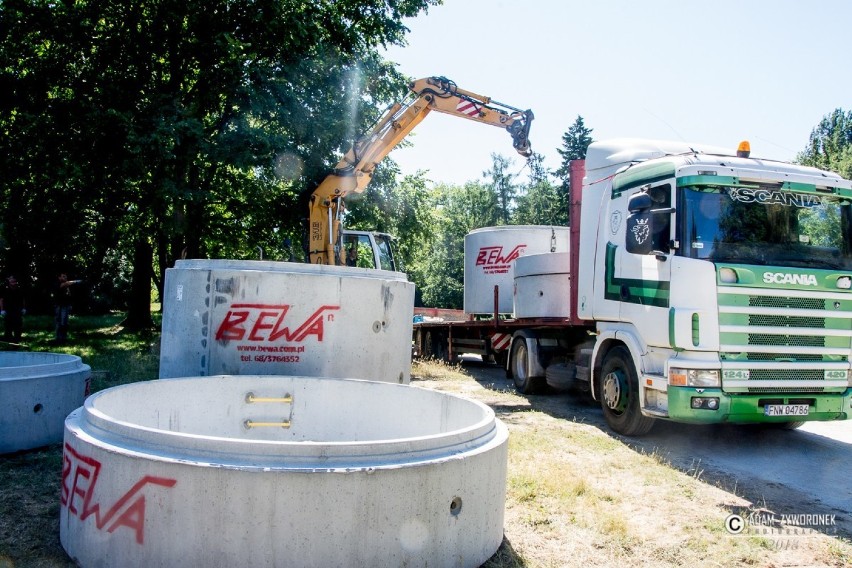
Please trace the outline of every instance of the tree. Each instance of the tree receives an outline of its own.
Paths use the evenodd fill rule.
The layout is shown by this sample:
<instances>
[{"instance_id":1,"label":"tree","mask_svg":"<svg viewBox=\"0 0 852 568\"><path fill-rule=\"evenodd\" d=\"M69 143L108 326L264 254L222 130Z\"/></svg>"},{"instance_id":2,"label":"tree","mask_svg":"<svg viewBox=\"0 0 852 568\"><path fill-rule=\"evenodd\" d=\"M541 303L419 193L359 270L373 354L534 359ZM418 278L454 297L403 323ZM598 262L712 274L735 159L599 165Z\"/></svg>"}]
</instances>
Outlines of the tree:
<instances>
[{"instance_id":1,"label":"tree","mask_svg":"<svg viewBox=\"0 0 852 568\"><path fill-rule=\"evenodd\" d=\"M852 112L837 108L823 118L811 132L808 144L804 151L798 154L797 163L835 172L847 179L852 179ZM809 235L814 245L844 249L843 243L835 242L831 239L842 233L835 228L841 223L837 208L830 206L813 207L801 213L799 221L802 233Z\"/></svg>"},{"instance_id":2,"label":"tree","mask_svg":"<svg viewBox=\"0 0 852 568\"><path fill-rule=\"evenodd\" d=\"M562 158L561 166L555 174L559 177L564 177L570 175L570 160L585 159L587 148L593 141L591 134L593 130L586 127L582 116L578 115L574 123L570 126L568 130L562 137L563 144L561 148L556 150Z\"/></svg>"},{"instance_id":3,"label":"tree","mask_svg":"<svg viewBox=\"0 0 852 568\"><path fill-rule=\"evenodd\" d=\"M517 194L517 189L514 183L514 179L515 175L508 172L512 164L512 160L496 153L491 153L492 164L491 168L483 172L483 176L490 181L489 186L491 190L497 197L500 213L500 220L504 225L509 223L514 205L514 201Z\"/></svg>"},{"instance_id":4,"label":"tree","mask_svg":"<svg viewBox=\"0 0 852 568\"><path fill-rule=\"evenodd\" d=\"M464 238L467 233L478 228L496 225L500 217L500 210L496 194L487 185L476 182L468 182L464 186L438 185L431 193L431 204L436 211L437 218L436 227L428 248L424 248L412 267L413 281L420 283L423 305L456 308L463 307L464 259Z\"/></svg>"},{"instance_id":5,"label":"tree","mask_svg":"<svg viewBox=\"0 0 852 568\"><path fill-rule=\"evenodd\" d=\"M556 149L562 159L560 167L555 172L556 177L561 181L559 189L565 210L564 212L565 218L569 218L570 163L572 160L585 159L587 149L593 140L591 136L592 129L587 128L582 117L578 115L575 121L562 137L562 148Z\"/></svg>"},{"instance_id":6,"label":"tree","mask_svg":"<svg viewBox=\"0 0 852 568\"><path fill-rule=\"evenodd\" d=\"M566 209L563 207L558 188L550 180L550 172L545 168L543 155L534 152L528 161L529 171L529 182L517 199L517 204L513 217L513 224L525 224L538 225L542 224L555 225L567 225Z\"/></svg>"},{"instance_id":7,"label":"tree","mask_svg":"<svg viewBox=\"0 0 852 568\"><path fill-rule=\"evenodd\" d=\"M514 212L513 224L546 225L567 225L567 209L563 207L558 188L548 179L549 175L543 164L543 158L541 154L534 153L529 159L528 163L530 168L529 181L524 191L517 199L517 206Z\"/></svg>"},{"instance_id":8,"label":"tree","mask_svg":"<svg viewBox=\"0 0 852 568\"><path fill-rule=\"evenodd\" d=\"M547 182L550 175L550 173L544 165L544 156L539 153L533 152L531 156L527 160L527 167L529 168L528 187L532 187L542 182Z\"/></svg>"},{"instance_id":9,"label":"tree","mask_svg":"<svg viewBox=\"0 0 852 568\"><path fill-rule=\"evenodd\" d=\"M806 149L797 156L797 161L802 164L833 171L848 179L852 179L852 111L848 111L838 108L828 115L827 114L812 131Z\"/></svg>"},{"instance_id":10,"label":"tree","mask_svg":"<svg viewBox=\"0 0 852 568\"><path fill-rule=\"evenodd\" d=\"M258 243L281 250L281 235L295 235L306 209L307 195L332 164L350 132L361 130L389 100L398 99L406 80L378 55L379 46L404 43L404 17L413 17L439 0L260 0L249 5L237 0L154 0L134 2L7 0L0 9L0 83L6 96L0 106L2 235L8 247L4 266L36 267L36 278L63 262L87 272L87 280L109 281L105 259L115 250L133 261L133 299L126 322L133 328L150 324L150 279L161 288L164 271L178 258L225 253L238 257L252 254Z\"/></svg>"},{"instance_id":11,"label":"tree","mask_svg":"<svg viewBox=\"0 0 852 568\"><path fill-rule=\"evenodd\" d=\"M389 233L394 237L395 253L402 267L406 269L414 265L418 251L429 246L433 239L437 223L437 213L423 172L406 176L397 184L395 180L398 170L393 162L385 161L376 170L372 182L362 194L352 194L347 199L348 212L345 225L350 229L371 230Z\"/></svg>"}]
</instances>

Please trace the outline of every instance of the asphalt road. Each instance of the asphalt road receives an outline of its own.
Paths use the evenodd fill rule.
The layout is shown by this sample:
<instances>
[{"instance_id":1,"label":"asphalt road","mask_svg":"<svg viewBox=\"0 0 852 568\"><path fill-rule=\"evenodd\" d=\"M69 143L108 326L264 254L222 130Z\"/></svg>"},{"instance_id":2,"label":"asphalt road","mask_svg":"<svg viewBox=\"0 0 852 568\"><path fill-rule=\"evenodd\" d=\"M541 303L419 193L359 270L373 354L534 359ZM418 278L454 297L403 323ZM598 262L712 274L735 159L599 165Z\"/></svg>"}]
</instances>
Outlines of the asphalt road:
<instances>
[{"instance_id":1,"label":"asphalt road","mask_svg":"<svg viewBox=\"0 0 852 568\"><path fill-rule=\"evenodd\" d=\"M826 525L824 532L852 538L852 421L807 423L797 430L769 429L762 427L725 425L697 426L658 421L650 433L640 438L627 438L614 434L608 427L596 402L581 394L560 393L527 397L534 408L558 417L593 425L640 451L661 455L675 467L709 483L713 483L752 502L755 506L777 515L833 515L835 525ZM471 360L462 362L466 370L487 388L507 389L514 387L501 368Z\"/></svg>"}]
</instances>

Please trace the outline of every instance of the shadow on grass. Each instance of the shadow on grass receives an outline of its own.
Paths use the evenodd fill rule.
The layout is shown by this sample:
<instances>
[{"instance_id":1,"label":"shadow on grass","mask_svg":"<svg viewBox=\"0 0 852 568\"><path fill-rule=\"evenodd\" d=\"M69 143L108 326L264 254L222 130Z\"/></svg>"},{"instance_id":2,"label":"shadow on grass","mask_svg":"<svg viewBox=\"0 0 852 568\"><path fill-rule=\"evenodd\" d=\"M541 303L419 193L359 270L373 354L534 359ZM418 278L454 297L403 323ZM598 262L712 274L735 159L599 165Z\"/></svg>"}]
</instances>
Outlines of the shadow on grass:
<instances>
[{"instance_id":1,"label":"shadow on grass","mask_svg":"<svg viewBox=\"0 0 852 568\"><path fill-rule=\"evenodd\" d=\"M523 568L527 566L526 561L513 549L511 542L504 536L501 545L492 557L487 560L482 566L482 568Z\"/></svg>"}]
</instances>

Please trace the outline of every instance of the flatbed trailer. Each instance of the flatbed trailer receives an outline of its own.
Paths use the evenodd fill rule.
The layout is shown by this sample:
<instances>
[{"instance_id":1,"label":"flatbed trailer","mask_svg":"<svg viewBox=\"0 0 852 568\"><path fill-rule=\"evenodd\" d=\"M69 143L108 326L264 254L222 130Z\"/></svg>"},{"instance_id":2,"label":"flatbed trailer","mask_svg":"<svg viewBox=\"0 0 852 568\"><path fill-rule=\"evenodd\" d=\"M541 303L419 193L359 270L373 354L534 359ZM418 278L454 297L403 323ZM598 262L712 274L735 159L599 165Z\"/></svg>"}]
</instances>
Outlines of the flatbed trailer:
<instances>
[{"instance_id":1,"label":"flatbed trailer","mask_svg":"<svg viewBox=\"0 0 852 568\"><path fill-rule=\"evenodd\" d=\"M454 363L460 355L467 354L480 355L484 360L504 364L508 355L510 340L516 331L525 329L544 330L579 330L583 333L592 331L593 327L587 326L574 327L569 320L560 318L522 319L506 319L498 318L460 321L420 321L415 324L415 348L418 356L440 359Z\"/></svg>"}]
</instances>

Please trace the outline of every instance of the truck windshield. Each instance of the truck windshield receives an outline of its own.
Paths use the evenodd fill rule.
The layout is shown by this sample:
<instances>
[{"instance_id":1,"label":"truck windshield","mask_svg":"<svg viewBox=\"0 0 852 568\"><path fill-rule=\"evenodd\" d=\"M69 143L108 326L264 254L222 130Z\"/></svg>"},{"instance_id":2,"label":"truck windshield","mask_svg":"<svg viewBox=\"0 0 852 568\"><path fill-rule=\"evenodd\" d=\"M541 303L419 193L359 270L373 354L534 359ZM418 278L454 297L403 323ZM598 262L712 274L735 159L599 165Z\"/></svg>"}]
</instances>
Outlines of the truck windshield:
<instances>
[{"instance_id":1,"label":"truck windshield","mask_svg":"<svg viewBox=\"0 0 852 568\"><path fill-rule=\"evenodd\" d=\"M852 202L837 197L784 191L774 187L760 188L726 187L684 187L681 194L681 251L686 256L720 262L852 270L852 249L850 235L852 224Z\"/></svg>"}]
</instances>

